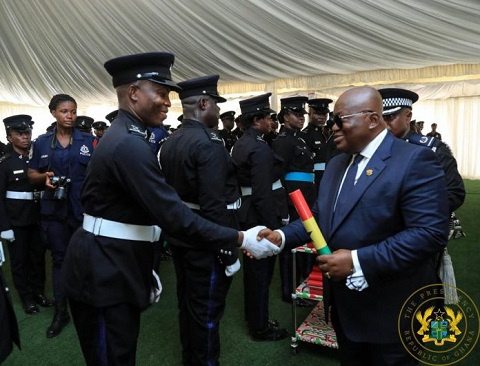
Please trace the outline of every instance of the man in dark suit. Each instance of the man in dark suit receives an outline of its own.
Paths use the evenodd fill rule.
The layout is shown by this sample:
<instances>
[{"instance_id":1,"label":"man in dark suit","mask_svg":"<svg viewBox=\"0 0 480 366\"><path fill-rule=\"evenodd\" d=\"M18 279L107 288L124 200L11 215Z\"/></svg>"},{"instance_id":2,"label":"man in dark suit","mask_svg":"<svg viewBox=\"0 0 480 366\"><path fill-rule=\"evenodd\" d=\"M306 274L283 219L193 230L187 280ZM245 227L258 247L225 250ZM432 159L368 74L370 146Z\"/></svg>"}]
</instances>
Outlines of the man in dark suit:
<instances>
[{"instance_id":1,"label":"man in dark suit","mask_svg":"<svg viewBox=\"0 0 480 366\"><path fill-rule=\"evenodd\" d=\"M408 297L421 287L439 282L435 272L433 257L446 245L448 232L448 204L444 174L433 152L397 139L388 133L382 115L382 97L377 91L367 86L348 90L340 96L334 107L334 138L338 148L344 152L331 160L321 181L320 191L331 193L319 195L313 210L314 214L333 254L319 256L317 260L325 276L325 294L326 310L331 306L331 316L338 340L342 365L413 365L418 364L401 344L397 325L402 305ZM288 247L310 241L301 221L297 220L280 230L260 232L262 236Z\"/></svg>"}]
</instances>

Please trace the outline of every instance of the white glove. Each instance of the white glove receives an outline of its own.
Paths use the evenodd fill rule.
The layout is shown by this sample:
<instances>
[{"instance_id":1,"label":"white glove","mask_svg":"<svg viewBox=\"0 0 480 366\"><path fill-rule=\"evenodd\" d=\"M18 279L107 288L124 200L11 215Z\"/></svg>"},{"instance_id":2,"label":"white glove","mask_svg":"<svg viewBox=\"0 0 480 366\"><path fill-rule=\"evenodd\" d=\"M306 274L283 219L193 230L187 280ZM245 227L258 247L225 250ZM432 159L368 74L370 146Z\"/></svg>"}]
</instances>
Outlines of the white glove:
<instances>
[{"instance_id":1,"label":"white glove","mask_svg":"<svg viewBox=\"0 0 480 366\"><path fill-rule=\"evenodd\" d=\"M240 270L241 266L239 259L237 259L235 263L226 267L225 269L225 273L227 277L233 276L234 274Z\"/></svg>"},{"instance_id":2,"label":"white glove","mask_svg":"<svg viewBox=\"0 0 480 366\"><path fill-rule=\"evenodd\" d=\"M11 242L15 241L15 238L13 230L9 229L11 230L2 231L0 234L0 238Z\"/></svg>"},{"instance_id":3,"label":"white glove","mask_svg":"<svg viewBox=\"0 0 480 366\"><path fill-rule=\"evenodd\" d=\"M280 252L280 248L276 245L264 238L259 241L257 239L257 235L259 231L266 228L265 226L257 226L243 232L244 236L241 248L249 252L257 259L261 259L278 254Z\"/></svg>"},{"instance_id":4,"label":"white glove","mask_svg":"<svg viewBox=\"0 0 480 366\"><path fill-rule=\"evenodd\" d=\"M152 285L150 295L150 304L156 303L159 301L161 292L162 292L162 285L159 277L156 272L152 269L153 280L154 278L155 283Z\"/></svg>"}]
</instances>

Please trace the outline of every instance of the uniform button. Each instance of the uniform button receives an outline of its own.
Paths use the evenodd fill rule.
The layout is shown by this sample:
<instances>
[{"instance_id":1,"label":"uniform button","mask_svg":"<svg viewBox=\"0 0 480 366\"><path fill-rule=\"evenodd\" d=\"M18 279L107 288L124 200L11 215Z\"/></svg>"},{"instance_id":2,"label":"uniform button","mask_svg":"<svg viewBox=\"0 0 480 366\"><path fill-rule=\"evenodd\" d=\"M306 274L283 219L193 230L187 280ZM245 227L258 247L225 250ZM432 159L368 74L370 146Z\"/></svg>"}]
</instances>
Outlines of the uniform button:
<instances>
[{"instance_id":1,"label":"uniform button","mask_svg":"<svg viewBox=\"0 0 480 366\"><path fill-rule=\"evenodd\" d=\"M222 255L224 253L223 249L221 249L220 252Z\"/></svg>"},{"instance_id":2,"label":"uniform button","mask_svg":"<svg viewBox=\"0 0 480 366\"><path fill-rule=\"evenodd\" d=\"M230 255L232 255L232 252L230 251L227 253Z\"/></svg>"}]
</instances>

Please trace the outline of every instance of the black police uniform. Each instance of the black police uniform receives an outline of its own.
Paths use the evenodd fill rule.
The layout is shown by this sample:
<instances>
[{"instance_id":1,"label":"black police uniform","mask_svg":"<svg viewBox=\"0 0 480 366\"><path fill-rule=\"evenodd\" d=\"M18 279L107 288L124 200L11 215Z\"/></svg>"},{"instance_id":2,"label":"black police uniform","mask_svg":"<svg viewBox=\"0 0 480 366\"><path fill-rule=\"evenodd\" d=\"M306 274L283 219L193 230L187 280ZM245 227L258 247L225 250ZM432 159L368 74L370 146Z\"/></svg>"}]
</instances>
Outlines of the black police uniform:
<instances>
[{"instance_id":1,"label":"black police uniform","mask_svg":"<svg viewBox=\"0 0 480 366\"><path fill-rule=\"evenodd\" d=\"M237 230L223 228L203 220L182 204L172 187L167 184L154 154L148 142L146 129L134 116L121 109L115 121L96 149L88 168L82 198L85 214L117 222L138 225L158 225L195 246L201 241L207 247L216 248L237 243ZM139 312L149 306L149 297L152 284L153 244L145 241L118 239L95 234L79 228L71 240L64 263L63 274L65 289L70 300L72 313L85 358L94 364L99 356L97 347L105 344L105 339L99 338L99 330L103 329L101 323L92 323L92 319L97 319L102 307L112 309L105 319L117 324L120 337L130 343L135 342L139 329ZM110 357L115 359L125 351L120 345ZM120 304L125 304L126 309L121 309Z\"/></svg>"},{"instance_id":2,"label":"black police uniform","mask_svg":"<svg viewBox=\"0 0 480 366\"><path fill-rule=\"evenodd\" d=\"M323 127L310 124L301 132L303 138L310 149L315 154L314 159L315 182L317 189L318 189L321 178L325 169L326 161L326 149L327 139L323 133Z\"/></svg>"},{"instance_id":3,"label":"black police uniform","mask_svg":"<svg viewBox=\"0 0 480 366\"><path fill-rule=\"evenodd\" d=\"M433 137L429 137L414 133L413 131L409 131L404 139L408 142L430 148L435 151L445 174L447 188L449 208L451 213L460 208L464 201L466 193L463 180L458 171L457 163L448 145L441 141Z\"/></svg>"},{"instance_id":4,"label":"black police uniform","mask_svg":"<svg viewBox=\"0 0 480 366\"><path fill-rule=\"evenodd\" d=\"M232 148L238 139L238 138L237 134L234 134L233 131L230 131L226 129L223 129L218 131L218 135L223 139L225 146L228 152L231 152Z\"/></svg>"},{"instance_id":5,"label":"black police uniform","mask_svg":"<svg viewBox=\"0 0 480 366\"><path fill-rule=\"evenodd\" d=\"M239 227L236 211L240 205L240 195L233 164L231 158L218 134L199 121L183 117L181 128L169 137L162 146L159 155L160 164L168 184L175 188L182 201L201 216L221 225L238 229ZM170 236L167 240L172 251L177 279L177 294L179 307L180 337L182 345L183 363L187 365L217 365L220 353L219 326L224 311L226 297L233 278L226 275L224 266L234 264L238 259L238 249L234 246L222 247L223 253L211 249L199 238L196 245L185 243L181 239ZM179 94L181 99L192 96L206 93L220 102L225 101L216 91L218 76L213 75L185 81L177 85L183 89Z\"/></svg>"},{"instance_id":6,"label":"black police uniform","mask_svg":"<svg viewBox=\"0 0 480 366\"><path fill-rule=\"evenodd\" d=\"M314 154L307 145L302 136L301 132L284 126L283 130L275 140L272 147L273 151L281 157L285 163L285 169L284 184L288 194L300 188L304 196L307 203L312 206L316 200L317 192L314 181ZM289 251L282 251L279 256L281 280L282 300L291 302L291 295L293 287L293 270L292 253ZM297 260L297 279L304 278L310 273L313 265L313 259L309 256L296 256ZM288 202L290 221L293 221L299 217L293 204L288 197Z\"/></svg>"},{"instance_id":7,"label":"black police uniform","mask_svg":"<svg viewBox=\"0 0 480 366\"><path fill-rule=\"evenodd\" d=\"M14 284L26 312L30 314L39 311L34 302L34 298L38 299L38 295L44 295L45 273L45 257L46 247L44 242L41 238L40 223L40 191L33 186L29 181L27 173L29 157L18 154L13 148L0 158L0 195L4 198L0 199L0 231L13 230L15 238L14 242L8 242L8 248L10 255L10 265Z\"/></svg>"},{"instance_id":8,"label":"black police uniform","mask_svg":"<svg viewBox=\"0 0 480 366\"><path fill-rule=\"evenodd\" d=\"M285 190L280 182L283 177L283 160L274 154L271 149L262 138L261 131L249 127L235 145L232 151L232 158L236 168L238 181L242 190L242 205L239 210L239 217L242 230L259 225L264 225L271 229L276 229L280 227L283 219L288 218L288 209ZM244 290L245 316L248 323L249 330L254 339L273 340L284 338L287 334L285 330L278 329L274 322L269 322L269 287L272 279L276 257L270 257L258 260L249 259L244 255Z\"/></svg>"},{"instance_id":9,"label":"black police uniform","mask_svg":"<svg viewBox=\"0 0 480 366\"><path fill-rule=\"evenodd\" d=\"M0 364L6 359L13 349L13 344L16 344L19 349L20 347L20 340L17 321L13 307L9 290L3 272L1 262L0 265L0 341Z\"/></svg>"}]
</instances>

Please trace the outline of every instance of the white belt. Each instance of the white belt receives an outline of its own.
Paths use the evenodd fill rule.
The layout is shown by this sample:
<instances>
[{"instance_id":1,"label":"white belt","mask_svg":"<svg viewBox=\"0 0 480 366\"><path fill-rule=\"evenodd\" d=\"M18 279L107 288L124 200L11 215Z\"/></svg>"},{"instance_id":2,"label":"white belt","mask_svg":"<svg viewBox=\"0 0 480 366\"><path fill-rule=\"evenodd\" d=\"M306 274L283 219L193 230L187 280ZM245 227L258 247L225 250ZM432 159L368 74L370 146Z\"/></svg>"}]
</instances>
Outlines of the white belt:
<instances>
[{"instance_id":1,"label":"white belt","mask_svg":"<svg viewBox=\"0 0 480 366\"><path fill-rule=\"evenodd\" d=\"M34 193L32 192L24 192L10 191L6 191L6 198L12 199L27 200L33 200L34 198Z\"/></svg>"},{"instance_id":2,"label":"white belt","mask_svg":"<svg viewBox=\"0 0 480 366\"><path fill-rule=\"evenodd\" d=\"M238 199L238 200L233 203L227 205L226 208L230 210L236 210L240 208L241 206L241 198ZM200 206L199 204L182 201L183 204L192 209L196 210L200 210Z\"/></svg>"},{"instance_id":3,"label":"white belt","mask_svg":"<svg viewBox=\"0 0 480 366\"><path fill-rule=\"evenodd\" d=\"M326 166L326 164L324 163L315 163L314 166L314 170L317 171L324 171Z\"/></svg>"},{"instance_id":4,"label":"white belt","mask_svg":"<svg viewBox=\"0 0 480 366\"><path fill-rule=\"evenodd\" d=\"M127 224L94 217L84 213L83 229L94 234L94 235L126 240L139 241L155 242L159 240L162 229L155 225L150 226Z\"/></svg>"},{"instance_id":5,"label":"white belt","mask_svg":"<svg viewBox=\"0 0 480 366\"><path fill-rule=\"evenodd\" d=\"M252 195L252 187L244 186L241 187L242 196L247 196ZM283 187L280 179L272 183L272 191Z\"/></svg>"}]
</instances>

